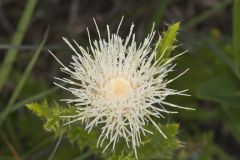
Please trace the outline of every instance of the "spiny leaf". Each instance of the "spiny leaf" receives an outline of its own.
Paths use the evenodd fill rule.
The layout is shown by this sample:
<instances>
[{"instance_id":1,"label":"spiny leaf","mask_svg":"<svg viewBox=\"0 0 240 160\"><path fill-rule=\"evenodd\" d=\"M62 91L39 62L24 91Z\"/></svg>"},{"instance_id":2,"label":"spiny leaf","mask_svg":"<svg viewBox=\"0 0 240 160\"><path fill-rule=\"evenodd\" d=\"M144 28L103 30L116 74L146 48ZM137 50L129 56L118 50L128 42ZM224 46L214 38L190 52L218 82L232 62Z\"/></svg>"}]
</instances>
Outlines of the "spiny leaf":
<instances>
[{"instance_id":1,"label":"spiny leaf","mask_svg":"<svg viewBox=\"0 0 240 160\"><path fill-rule=\"evenodd\" d=\"M71 125L71 127L67 126L62 126L63 122L61 116L72 115L76 114L74 107L61 107L56 103L52 106L50 108L46 100L43 104L33 103L27 105L28 109L34 112L36 115L45 119L44 128L45 130L54 132L57 137L61 128L71 143L77 144L81 150L88 147L92 153L99 154L104 148L97 148L96 146L100 133L100 131L96 128L89 132L85 131L84 127L79 124L77 125ZM150 125L145 127L149 130L153 131L155 133L152 135L148 134L147 136L142 135L143 142L139 148L137 148L138 154L139 159L158 159L158 158L167 160L171 158L174 150L180 147L180 141L176 138L176 134L178 130L179 126L178 124L170 124L163 126L159 126L168 138L169 139L165 139L154 126ZM132 149L127 148L124 140L120 139L114 150L108 149L103 155L104 158L111 160L119 159L122 160L131 160L136 158ZM104 142L102 146L106 146L108 142Z\"/></svg>"},{"instance_id":2,"label":"spiny leaf","mask_svg":"<svg viewBox=\"0 0 240 160\"><path fill-rule=\"evenodd\" d=\"M44 118L45 122L43 126L45 130L50 131L56 131L56 132L60 131L60 130L62 123L63 118L62 120L60 117L61 116L73 115L77 113L76 112L74 108L69 106L68 107L64 107L58 106L60 105L56 103L52 106L50 108L47 101L45 101L45 102L41 104L37 103L31 103L26 105L28 109L35 113L38 116L42 118Z\"/></svg>"},{"instance_id":3,"label":"spiny leaf","mask_svg":"<svg viewBox=\"0 0 240 160\"><path fill-rule=\"evenodd\" d=\"M50 112L48 106L49 105L42 105L38 103L31 103L26 105L28 109L35 113L37 116L41 117L45 117L45 118L50 116Z\"/></svg>"},{"instance_id":4,"label":"spiny leaf","mask_svg":"<svg viewBox=\"0 0 240 160\"><path fill-rule=\"evenodd\" d=\"M160 39L158 43L156 55L156 60L158 60L161 56L164 59L168 59L170 55L170 53L177 47L174 44L175 40L176 42L176 37L180 27L180 22L177 22L177 23L170 25L169 25L167 30L164 34L163 32L163 37L161 38Z\"/></svg>"},{"instance_id":5,"label":"spiny leaf","mask_svg":"<svg viewBox=\"0 0 240 160\"><path fill-rule=\"evenodd\" d=\"M70 142L74 144L77 144L80 149L82 150L86 147L89 147L92 152L96 153L96 154L101 152L102 150L97 148L96 146L98 139L98 135L96 131L97 130L92 130L92 131L88 133L89 132L85 131L84 127L80 126L71 126L67 131L66 129L66 134Z\"/></svg>"},{"instance_id":6,"label":"spiny leaf","mask_svg":"<svg viewBox=\"0 0 240 160\"><path fill-rule=\"evenodd\" d=\"M159 126L164 133L167 137L167 139L166 139L159 133L157 129L152 126L150 126L149 130L154 131L154 134L143 137L143 141L147 142L144 144L138 149L139 159L162 159L166 160L171 159L174 153L174 151L180 147L181 147L181 145L180 141L176 138L176 134L177 134L179 128L179 124L170 124L163 126Z\"/></svg>"},{"instance_id":7,"label":"spiny leaf","mask_svg":"<svg viewBox=\"0 0 240 160\"><path fill-rule=\"evenodd\" d=\"M129 153L126 155L125 156L123 151L120 155L117 155L115 154L109 157L107 160L135 160L134 154L133 153Z\"/></svg>"},{"instance_id":8,"label":"spiny leaf","mask_svg":"<svg viewBox=\"0 0 240 160\"><path fill-rule=\"evenodd\" d=\"M181 147L180 141L176 138L176 134L177 134L179 128L179 124L170 124L162 126L158 125L167 137L167 139L164 138L154 126L150 125L146 127L149 130L154 132L154 134L148 134L145 136L142 135L142 142L139 148L137 148L137 154L139 159L161 159L168 160L172 159L175 150ZM133 150L126 147L125 142L121 143L121 140L118 145L116 147L114 152L109 153L109 152L104 155L109 160L121 159L122 160L130 160L135 159L134 151Z\"/></svg>"},{"instance_id":9,"label":"spiny leaf","mask_svg":"<svg viewBox=\"0 0 240 160\"><path fill-rule=\"evenodd\" d=\"M55 131L59 129L60 129L61 125L59 122L60 121L59 117L54 117L52 118L48 118L44 125L43 126L45 130L50 131Z\"/></svg>"}]
</instances>

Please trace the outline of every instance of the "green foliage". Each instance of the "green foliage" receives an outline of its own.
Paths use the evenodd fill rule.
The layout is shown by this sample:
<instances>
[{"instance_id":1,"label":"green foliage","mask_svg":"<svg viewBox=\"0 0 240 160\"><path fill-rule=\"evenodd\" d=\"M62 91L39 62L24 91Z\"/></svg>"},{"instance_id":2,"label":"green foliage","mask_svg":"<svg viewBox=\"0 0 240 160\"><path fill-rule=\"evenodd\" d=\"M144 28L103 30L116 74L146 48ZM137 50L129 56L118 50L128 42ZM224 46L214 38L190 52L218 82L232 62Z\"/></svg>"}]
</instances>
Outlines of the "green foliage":
<instances>
[{"instance_id":1,"label":"green foliage","mask_svg":"<svg viewBox=\"0 0 240 160\"><path fill-rule=\"evenodd\" d=\"M181 146L180 141L176 138L176 134L178 131L179 125L177 124L169 124L171 125L161 126L160 127L169 139L164 139L157 129L153 126L151 125L147 128L155 133L152 135L149 134L145 136L142 136L143 140L142 144L138 149L137 147L137 152L139 159L152 159L161 158L166 160L171 159L173 155L175 150ZM125 142L121 141L119 145L117 145L116 150L112 153L109 148L103 156L108 159L114 160L115 159L119 159L126 160L135 159L135 156L132 149L126 147ZM97 153L99 153L99 149L95 148L96 144L96 140L98 139L98 135L95 131L91 131L88 135L84 134L84 130L79 128L77 129L81 131L76 133L79 135L78 144L85 146L87 145L89 146Z\"/></svg>"},{"instance_id":2,"label":"green foliage","mask_svg":"<svg viewBox=\"0 0 240 160\"><path fill-rule=\"evenodd\" d=\"M235 106L237 107L240 103L240 91L239 93L240 88L237 81L229 77L217 77L203 84L202 85L197 92L197 97L205 99L210 100L221 103L226 105Z\"/></svg>"},{"instance_id":3,"label":"green foliage","mask_svg":"<svg viewBox=\"0 0 240 160\"><path fill-rule=\"evenodd\" d=\"M165 49L168 53L163 58L167 59L173 55L172 51L180 53L183 49L191 51L178 60L177 72L189 68L188 72L168 87L175 89L189 88L190 97L170 97L171 102L184 106L190 106L197 109L193 112L180 111L182 113L167 117L167 121L181 121L184 129L180 134L185 143L181 143L175 136L177 132L171 131L174 138L169 135L168 130L174 130L174 124L160 127L168 136L167 140L152 126L147 127L155 134L143 137L143 143L138 149L139 160L144 159L209 160L213 159L226 160L239 159L238 149L240 142L240 129L239 125L240 119L239 95L240 91L240 60L239 56L240 28L240 0L223 0L206 4L201 1L190 1L185 3L166 0L158 0L150 5L144 5L145 2L131 8L131 4L123 4L130 9L125 15L129 19L133 19L138 26L137 33L147 33L152 27L152 22L155 21L156 27L161 27L162 22L173 22L184 17L180 33L178 38L182 45L174 50L176 46L176 35L169 25L159 44L156 59L160 57ZM69 33L74 36L74 29L79 28L75 24L67 25L65 21L72 22L71 17L77 17L72 14L65 16L69 11L69 7L63 7L64 3L60 2L56 4L60 9L58 14L65 18L46 17L47 12L43 5L39 5L37 9L40 14L33 14L37 0L20 1L16 3L14 1L2 0L0 4L2 8L1 19L1 42L8 42L11 37L10 45L1 44L0 49L4 52L0 71L1 109L0 120L4 122L1 127L0 140L1 159L17 159L19 154L20 159L48 159L56 143L54 139L60 137L60 130L71 143L65 143L67 139L63 138L53 158L57 160L73 159L78 160L94 159L123 160L131 160L136 159L133 150L127 147L123 141L117 144L115 151L111 151L111 147L102 155L103 148L96 148L97 139L101 131L97 126L89 134L79 122L71 125L63 125L69 119L60 118L61 115L75 114L71 106L60 106L55 103L51 104L45 103L40 104L36 103L28 104L28 108L40 118L36 118L21 109L25 104L45 98L59 99L59 87L48 88L50 83L48 77L53 74L58 75L55 70L56 65L50 62L47 54L36 59L37 67L33 73L29 72L24 79L25 68L31 66L26 58L37 56L35 52L29 52L39 40L43 28L54 19L56 25L52 26L51 41L45 49L55 48L64 53L63 64L68 60L67 52L61 46L58 33ZM107 19L102 19L99 21L113 25L113 31L119 20L119 15L106 12ZM89 39L82 33L80 36L75 37L85 45ZM10 29L9 34L5 33L7 21L10 21L10 28L14 28L17 22L17 30ZM120 3L110 6L118 10L122 7ZM143 22L139 28L139 18L143 18ZM82 24L89 24L88 20L83 19ZM97 3L94 7L105 10ZM69 6L76 6L80 4L74 2ZM39 73L41 73L41 85L39 85ZM95 30L89 25L89 31ZM136 34L140 40L142 34ZM95 39L96 34L92 34L92 39ZM27 43L22 43L25 36ZM147 10L149 16L144 16ZM128 34L123 29L123 35ZM44 129L38 129L43 124ZM31 18L33 23L29 26ZM171 38L168 33L173 33ZM79 3L84 7L87 5ZM230 16L232 10L233 18ZM228 23L232 20L234 24ZM4 53L6 48L10 49ZM142 30L144 25L146 30ZM100 31L105 30L100 27ZM123 23L124 29L126 23Z\"/></svg>"},{"instance_id":4,"label":"green foliage","mask_svg":"<svg viewBox=\"0 0 240 160\"><path fill-rule=\"evenodd\" d=\"M200 98L216 102L220 104L219 111L219 120L223 121L224 125L228 128L239 142L240 142L239 133L240 135L240 130L238 122L240 121L240 116L239 118L238 114L240 111L239 105L240 103L240 88L238 80L230 77L217 77L203 84L200 87L196 95Z\"/></svg>"},{"instance_id":5,"label":"green foliage","mask_svg":"<svg viewBox=\"0 0 240 160\"><path fill-rule=\"evenodd\" d=\"M219 113L221 116L222 117L218 118L222 120L225 127L231 132L234 137L235 137L236 141L240 142L240 136L239 138L240 133L240 129L239 125L240 119L239 113L240 113L239 103L237 106L233 106L223 105L220 109Z\"/></svg>"},{"instance_id":6,"label":"green foliage","mask_svg":"<svg viewBox=\"0 0 240 160\"><path fill-rule=\"evenodd\" d=\"M26 105L29 110L30 110L38 116L44 119L45 123L44 124L44 129L48 131L60 131L62 124L63 126L63 121L60 116L74 115L76 112L74 108L70 106L62 108L57 103L52 107L49 106L47 101L45 101L45 102L41 104L37 103L31 103Z\"/></svg>"},{"instance_id":7,"label":"green foliage","mask_svg":"<svg viewBox=\"0 0 240 160\"><path fill-rule=\"evenodd\" d=\"M231 158L226 154L222 148L218 147L214 142L214 134L212 132L208 132L203 134L203 140L202 145L204 146L202 150L198 152L197 152L199 159L204 160L214 159L214 158L217 154L219 158L221 160L231 160Z\"/></svg>"},{"instance_id":8,"label":"green foliage","mask_svg":"<svg viewBox=\"0 0 240 160\"><path fill-rule=\"evenodd\" d=\"M113 154L113 155L107 158L107 160L135 160L134 154L135 153L131 152L127 154L123 154L125 153L123 152L119 155Z\"/></svg>"},{"instance_id":9,"label":"green foliage","mask_svg":"<svg viewBox=\"0 0 240 160\"><path fill-rule=\"evenodd\" d=\"M178 133L179 125L177 124L167 124L169 125L161 126L160 127L161 129L167 137L167 139L164 138L154 126L149 126L149 129L153 131L154 133L154 135L149 135L145 137L144 138L143 142L145 142L139 149L138 151L139 155L139 159L161 159L168 160L172 159L174 152L174 151L180 147L181 147L181 143L180 142L176 137L177 131Z\"/></svg>"},{"instance_id":10,"label":"green foliage","mask_svg":"<svg viewBox=\"0 0 240 160\"><path fill-rule=\"evenodd\" d=\"M49 118L50 116L50 110L46 101L42 104L36 103L34 103L36 102L32 103L26 105L29 110L30 110L38 116L40 117Z\"/></svg>"},{"instance_id":11,"label":"green foliage","mask_svg":"<svg viewBox=\"0 0 240 160\"><path fill-rule=\"evenodd\" d=\"M176 137L177 131L178 133L179 125L177 124L170 124L162 126L160 124L159 126L163 132L164 132L167 137L167 139L164 138L154 126L150 125L146 127L148 130L153 131L154 135L148 134L146 136L142 136L142 143L138 149L137 147L137 154L139 159L149 160L154 159L159 159L170 160L173 158L174 152L177 149L181 147L181 143L180 142ZM126 147L121 147L121 149L117 148L117 150L113 153L107 153L106 156L110 157L107 159L112 160L118 160L116 159L128 160L135 159L134 152L130 149ZM124 144L121 145L124 146Z\"/></svg>"},{"instance_id":12,"label":"green foliage","mask_svg":"<svg viewBox=\"0 0 240 160\"><path fill-rule=\"evenodd\" d=\"M72 115L76 114L76 113L73 107L61 107L56 103L50 107L46 100L43 104L35 103L31 103L26 105L28 109L35 113L39 117L44 119L44 129L48 131L52 131L58 135L61 128L72 144L76 144L82 151L87 147L88 147L90 151L96 154L101 153L102 149L96 148L96 146L99 134L97 129L95 129L90 132L85 131L84 127L80 125L63 125L63 118L60 116ZM142 136L143 140L142 145L138 149L138 157L141 159L154 159L159 158L167 160L172 158L174 152L177 148L181 147L180 141L176 137L179 128L179 124L169 124L164 126L158 125L160 127L167 137L167 139L164 138L155 127L151 125L147 126L147 128L155 133L153 135L149 134L145 136ZM134 155L133 150L125 147L125 142L121 141L120 140L120 144L116 148L114 152L107 150L103 156L108 159L114 160L115 159L127 160L134 159Z\"/></svg>"},{"instance_id":13,"label":"green foliage","mask_svg":"<svg viewBox=\"0 0 240 160\"><path fill-rule=\"evenodd\" d=\"M96 153L100 153L102 151L97 148L96 149L96 145L98 138L98 133L94 130L88 133L87 130L86 132L83 126L72 126L67 130L66 134L69 140L72 144L77 144L78 148L79 146L80 150L82 150L86 147L88 147L92 152Z\"/></svg>"},{"instance_id":14,"label":"green foliage","mask_svg":"<svg viewBox=\"0 0 240 160\"><path fill-rule=\"evenodd\" d=\"M224 150L214 143L214 134L210 131L208 132L202 133L202 134L197 136L192 139L185 145L186 147L180 150L177 160L198 159L201 160L211 160L216 158L220 160L231 160L231 157L228 156ZM198 149L194 151L190 149L194 148L194 144L198 146L202 146L202 148L200 151L198 147Z\"/></svg>"},{"instance_id":15,"label":"green foliage","mask_svg":"<svg viewBox=\"0 0 240 160\"><path fill-rule=\"evenodd\" d=\"M177 46L174 45L175 40L176 42L176 37L180 27L180 22L178 22L176 23L168 26L168 27L167 31L163 33L163 37L159 40L157 48L156 59L157 60L162 56L163 59L168 59L170 55L170 54Z\"/></svg>"},{"instance_id":16,"label":"green foliage","mask_svg":"<svg viewBox=\"0 0 240 160\"><path fill-rule=\"evenodd\" d=\"M65 135L66 133L66 138L67 136L70 142L70 143L75 144L82 150L86 147L90 148L92 152L97 153L100 151L96 148L96 144L98 139L97 132L93 130L89 133L86 132L83 126L65 125L63 124L67 123L66 118L61 118L61 116L75 115L77 114L75 108L71 106L63 107L56 103L53 104L55 105L49 106L49 105L47 101L46 101L41 104L37 103L31 103L26 105L28 109L32 111L34 113L39 117L44 119L44 126L43 124L44 129L48 131L53 131L58 137L61 129Z\"/></svg>"}]
</instances>

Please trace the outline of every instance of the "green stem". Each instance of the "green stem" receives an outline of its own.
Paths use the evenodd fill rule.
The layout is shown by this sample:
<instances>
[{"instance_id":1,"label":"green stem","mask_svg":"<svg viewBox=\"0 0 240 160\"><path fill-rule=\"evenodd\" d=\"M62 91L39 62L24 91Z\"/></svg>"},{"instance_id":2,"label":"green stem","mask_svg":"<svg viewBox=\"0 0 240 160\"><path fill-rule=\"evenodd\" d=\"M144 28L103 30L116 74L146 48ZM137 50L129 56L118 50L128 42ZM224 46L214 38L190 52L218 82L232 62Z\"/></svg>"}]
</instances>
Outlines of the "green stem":
<instances>
[{"instance_id":1,"label":"green stem","mask_svg":"<svg viewBox=\"0 0 240 160\"><path fill-rule=\"evenodd\" d=\"M240 0L236 0L234 1L233 18L233 51L236 64L236 69L239 76L240 76L240 44L239 46L240 42Z\"/></svg>"}]
</instances>

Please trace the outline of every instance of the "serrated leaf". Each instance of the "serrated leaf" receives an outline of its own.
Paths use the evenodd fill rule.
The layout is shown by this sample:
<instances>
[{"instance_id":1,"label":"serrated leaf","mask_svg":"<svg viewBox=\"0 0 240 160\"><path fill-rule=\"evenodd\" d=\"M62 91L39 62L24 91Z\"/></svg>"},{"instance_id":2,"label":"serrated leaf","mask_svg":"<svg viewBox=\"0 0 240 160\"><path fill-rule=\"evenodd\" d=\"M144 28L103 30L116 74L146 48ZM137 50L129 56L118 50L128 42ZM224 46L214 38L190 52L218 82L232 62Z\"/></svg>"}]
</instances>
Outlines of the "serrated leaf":
<instances>
[{"instance_id":1,"label":"serrated leaf","mask_svg":"<svg viewBox=\"0 0 240 160\"><path fill-rule=\"evenodd\" d=\"M37 116L42 117L49 117L50 113L49 110L48 105L41 105L37 103L31 103L26 105L28 109L35 113Z\"/></svg>"},{"instance_id":2,"label":"serrated leaf","mask_svg":"<svg viewBox=\"0 0 240 160\"><path fill-rule=\"evenodd\" d=\"M73 107L60 107L57 103L53 106L49 107L45 101L45 104L32 103L27 105L29 109L33 111L36 115L45 118L44 129L48 131L54 131L57 136L59 136L59 130L64 131L70 142L78 145L81 150L87 147L94 153L98 154L102 152L103 148L97 148L96 145L100 134L97 129L94 129L90 132L85 131L84 127L79 124L75 125L67 126L62 127L62 119L59 117L62 115L73 115L75 110ZM178 124L171 124L164 126L159 126L168 138L169 139L165 139L154 126L147 126L148 129L154 132L152 136L150 134L146 136L142 135L143 141L142 145L137 149L139 154L138 154L140 159L146 159L157 158L170 159L172 156L174 150L180 146L180 143L175 136L178 130L179 126ZM109 149L102 155L106 158L114 160L114 159L129 160L135 159L135 156L133 150L126 147L125 141L121 139L113 151ZM104 146L109 142L104 142L103 145Z\"/></svg>"},{"instance_id":3,"label":"serrated leaf","mask_svg":"<svg viewBox=\"0 0 240 160\"><path fill-rule=\"evenodd\" d=\"M176 137L177 131L178 133L179 125L177 124L167 124L169 125L161 126L160 127L161 129L167 137L167 139L164 138L155 127L154 129L153 126L151 126L154 133L153 135L149 135L145 137L144 137L143 141L144 141L148 142L138 148L139 159L160 159L169 160L171 159L173 155L175 150L181 146L180 142Z\"/></svg>"},{"instance_id":4,"label":"serrated leaf","mask_svg":"<svg viewBox=\"0 0 240 160\"><path fill-rule=\"evenodd\" d=\"M163 33L163 36L158 43L156 55L156 60L157 60L162 56L163 59L168 59L170 55L170 53L177 47L174 44L175 40L176 42L176 37L178 32L180 28L180 22L178 22L176 23L168 26L168 27L167 31Z\"/></svg>"},{"instance_id":5,"label":"serrated leaf","mask_svg":"<svg viewBox=\"0 0 240 160\"><path fill-rule=\"evenodd\" d=\"M43 126L45 130L50 131L54 131L58 130L61 126L62 125L58 122L60 121L59 117L55 117L51 118L48 118Z\"/></svg>"},{"instance_id":6,"label":"serrated leaf","mask_svg":"<svg viewBox=\"0 0 240 160\"><path fill-rule=\"evenodd\" d=\"M36 103L31 103L26 105L28 109L35 113L38 116L45 119L43 120L45 121L43 126L46 131L52 131L59 132L62 124L63 119L60 118L60 116L74 115L76 114L76 110L72 107L68 106L69 107L62 107L58 105L60 104L54 103L54 105L50 107L49 108L47 100L46 102L45 100L42 104Z\"/></svg>"},{"instance_id":7,"label":"serrated leaf","mask_svg":"<svg viewBox=\"0 0 240 160\"><path fill-rule=\"evenodd\" d=\"M149 160L152 159L159 159L170 160L173 156L175 150L181 146L180 142L176 137L177 131L178 133L179 125L177 124L170 124L163 126L159 126L164 133L168 138L169 139L165 139L154 126L150 125L146 127L148 130L153 131L154 134L147 134L146 136L142 135L142 141L141 145L137 149L138 160L139 159ZM126 147L124 140L122 143L120 140L119 144L117 144L114 152L109 152L105 154L105 158L106 157L110 160L120 159L125 160L131 159L136 159L135 156L133 149Z\"/></svg>"},{"instance_id":8,"label":"serrated leaf","mask_svg":"<svg viewBox=\"0 0 240 160\"><path fill-rule=\"evenodd\" d=\"M85 131L84 127L80 126L71 126L66 132L68 138L71 143L76 144L78 145L81 150L82 150L86 147L89 147L94 153L98 153L102 151L103 150L99 150L96 146L98 139L98 135L96 131L94 130L93 130L89 133L86 131Z\"/></svg>"},{"instance_id":9,"label":"serrated leaf","mask_svg":"<svg viewBox=\"0 0 240 160\"><path fill-rule=\"evenodd\" d=\"M118 155L114 154L108 158L106 159L109 160L135 160L134 154L132 153L128 153L126 156L123 151L122 154Z\"/></svg>"}]
</instances>

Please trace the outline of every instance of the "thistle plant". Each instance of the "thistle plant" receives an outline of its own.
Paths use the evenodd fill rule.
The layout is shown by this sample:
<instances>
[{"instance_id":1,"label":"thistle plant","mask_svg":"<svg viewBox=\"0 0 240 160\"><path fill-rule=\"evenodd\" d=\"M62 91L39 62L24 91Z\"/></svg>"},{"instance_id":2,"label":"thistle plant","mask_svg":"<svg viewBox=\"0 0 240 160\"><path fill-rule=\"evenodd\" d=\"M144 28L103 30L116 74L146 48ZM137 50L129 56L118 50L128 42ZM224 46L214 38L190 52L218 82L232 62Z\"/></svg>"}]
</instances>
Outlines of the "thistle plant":
<instances>
[{"instance_id":1,"label":"thistle plant","mask_svg":"<svg viewBox=\"0 0 240 160\"><path fill-rule=\"evenodd\" d=\"M94 20L99 39L92 41L88 28L87 30L90 47L86 49L74 40L71 42L65 38L63 39L74 53L69 66L64 65L50 50L50 52L60 64L62 72L66 73L66 77L60 78L56 78L57 82L54 82L54 84L73 94L72 98L61 99L74 107L70 108L74 111L64 115L59 114L59 118L64 120L64 125L69 125L80 122L84 126L86 131L89 133L96 129L100 130L96 144L97 147L103 147L103 153L110 147L114 150L119 141L123 139L128 148L132 148L137 159L137 148L141 146L143 137L147 135L157 134L146 127L152 124L164 138L168 140L168 136L164 133L159 125L159 119L165 118L165 115L178 113L176 108L192 110L189 108L181 106L167 101L167 97L173 95L179 95L188 96L185 90L177 90L169 88L169 84L184 74L187 70L183 72L171 79L167 77L173 71L176 65L173 61L185 52L175 55L170 54L176 47L174 44L179 27L179 23L174 24L169 26L168 30L163 35L163 37L159 36L157 43L153 44L153 39L156 38L156 31L152 30L140 44L136 43L134 31L134 26L132 23L128 36L124 39L118 35L122 23L122 19L117 29L116 33L111 33L107 24L107 39L102 38L98 26ZM61 81L69 86L62 85ZM35 110L30 106L30 110Z\"/></svg>"}]
</instances>

